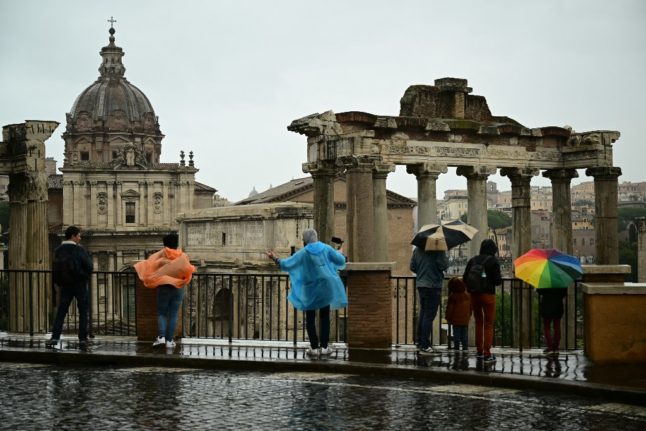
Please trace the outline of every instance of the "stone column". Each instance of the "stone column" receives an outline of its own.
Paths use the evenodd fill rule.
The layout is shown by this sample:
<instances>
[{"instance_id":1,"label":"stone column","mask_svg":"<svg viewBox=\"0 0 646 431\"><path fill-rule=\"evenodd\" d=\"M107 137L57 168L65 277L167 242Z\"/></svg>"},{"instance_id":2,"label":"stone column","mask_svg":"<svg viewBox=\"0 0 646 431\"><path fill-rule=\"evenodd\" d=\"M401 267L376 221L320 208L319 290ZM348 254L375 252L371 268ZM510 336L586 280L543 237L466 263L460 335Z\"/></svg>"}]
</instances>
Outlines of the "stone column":
<instances>
[{"instance_id":1,"label":"stone column","mask_svg":"<svg viewBox=\"0 0 646 431\"><path fill-rule=\"evenodd\" d=\"M416 232L424 225L438 223L437 212L436 181L440 174L448 171L447 167L428 163L420 163L422 164L407 165L407 173L416 175L418 187L418 198L417 223Z\"/></svg>"},{"instance_id":2,"label":"stone column","mask_svg":"<svg viewBox=\"0 0 646 431\"><path fill-rule=\"evenodd\" d=\"M115 197L115 185L114 181L109 181L106 183L107 193L107 223L108 229L115 229L115 212L117 203L117 199Z\"/></svg>"},{"instance_id":3,"label":"stone column","mask_svg":"<svg viewBox=\"0 0 646 431\"><path fill-rule=\"evenodd\" d=\"M550 178L552 185L552 202L553 222L551 235L552 235L551 241L553 247L569 254L573 252L572 237L571 200L571 179L579 176L575 169L551 169L542 173L543 177Z\"/></svg>"},{"instance_id":4,"label":"stone column","mask_svg":"<svg viewBox=\"0 0 646 431\"><path fill-rule=\"evenodd\" d=\"M373 170L373 190L374 212L374 233L375 259L379 262L387 262L389 254L388 251L389 246L388 241L388 219L387 196L386 180L389 173L395 171L395 165L386 163L375 163Z\"/></svg>"},{"instance_id":5,"label":"stone column","mask_svg":"<svg viewBox=\"0 0 646 431\"><path fill-rule=\"evenodd\" d=\"M530 186L531 178L539 173L537 169L503 168L500 175L506 176L511 180L512 189L512 258L515 259L527 251L531 248L531 191Z\"/></svg>"},{"instance_id":6,"label":"stone column","mask_svg":"<svg viewBox=\"0 0 646 431\"><path fill-rule=\"evenodd\" d=\"M622 174L621 168L615 167L596 167L586 169L586 175L594 177L595 207L595 232L596 264L618 264L618 238L617 234L618 222L617 223L618 211L617 207L618 201L618 177Z\"/></svg>"},{"instance_id":7,"label":"stone column","mask_svg":"<svg viewBox=\"0 0 646 431\"><path fill-rule=\"evenodd\" d=\"M122 214L123 210L124 210L123 205L123 201L122 197L123 189L122 182L118 181L116 183L115 181L116 191L115 214L115 227L118 226L122 227L125 223L125 218Z\"/></svg>"},{"instance_id":8,"label":"stone column","mask_svg":"<svg viewBox=\"0 0 646 431\"><path fill-rule=\"evenodd\" d=\"M90 209L87 220L88 225L85 226L90 226L93 228L98 228L98 221L97 198L97 187L98 181L88 181L88 187L90 195Z\"/></svg>"},{"instance_id":9,"label":"stone column","mask_svg":"<svg viewBox=\"0 0 646 431\"><path fill-rule=\"evenodd\" d=\"M152 226L154 223L154 181L146 181L146 200L147 204L146 213L146 226Z\"/></svg>"},{"instance_id":10,"label":"stone column","mask_svg":"<svg viewBox=\"0 0 646 431\"><path fill-rule=\"evenodd\" d=\"M78 226L87 226L87 207L86 203L87 197L87 188L86 181L77 181L75 189L76 194L75 199L75 221Z\"/></svg>"},{"instance_id":11,"label":"stone column","mask_svg":"<svg viewBox=\"0 0 646 431\"><path fill-rule=\"evenodd\" d=\"M531 248L531 200L530 187L531 177L539 173L537 169L505 168L501 170L501 175L509 177L512 187L512 259L516 259ZM521 347L529 347L530 325L530 313L533 288L525 283L520 283L512 289L513 316L514 346Z\"/></svg>"},{"instance_id":12,"label":"stone column","mask_svg":"<svg viewBox=\"0 0 646 431\"><path fill-rule=\"evenodd\" d=\"M543 176L551 179L552 187L552 201L553 221L551 235L551 239L552 247L569 254L573 253L572 234L571 205L571 179L579 176L575 169L552 169L543 172ZM561 320L562 330L563 335L562 340L562 346L572 349L576 347L576 341L574 336L576 328L576 292L573 284L568 288L567 301L566 318Z\"/></svg>"},{"instance_id":13,"label":"stone column","mask_svg":"<svg viewBox=\"0 0 646 431\"><path fill-rule=\"evenodd\" d=\"M137 226L144 226L146 223L146 181L138 181L138 190L139 198L137 203L136 222Z\"/></svg>"},{"instance_id":14,"label":"stone column","mask_svg":"<svg viewBox=\"0 0 646 431\"><path fill-rule=\"evenodd\" d=\"M467 177L468 204L467 217L468 223L479 231L470 242L469 246L470 250L469 256L473 256L478 255L481 242L488 237L488 220L486 190L486 182L489 175L495 173L496 168L486 167L461 166L457 168L457 174Z\"/></svg>"},{"instance_id":15,"label":"stone column","mask_svg":"<svg viewBox=\"0 0 646 431\"><path fill-rule=\"evenodd\" d=\"M331 238L335 235L334 198L334 183L336 174L336 170L333 164L320 161L319 162L307 163L303 163L303 172L310 173L313 179L314 209L314 228L318 234L319 240L326 243L330 243Z\"/></svg>"},{"instance_id":16,"label":"stone column","mask_svg":"<svg viewBox=\"0 0 646 431\"><path fill-rule=\"evenodd\" d=\"M169 192L171 183L163 180L162 185L163 200L162 209L162 224L167 227L170 223L171 217L170 213L171 209L170 198L170 194Z\"/></svg>"},{"instance_id":17,"label":"stone column","mask_svg":"<svg viewBox=\"0 0 646 431\"><path fill-rule=\"evenodd\" d=\"M0 150L9 162L2 165L3 174L9 174L9 183L8 192L10 204L10 217L9 228L11 236L8 246L9 270L46 270L50 269L47 215L48 197L47 176L45 168L45 143L59 124L49 121L28 121L22 124L3 126ZM28 332L32 335L48 330L47 305L51 290L50 277L34 273L28 277L24 274L10 273L7 278L10 289L10 300L8 304L8 330L18 332Z\"/></svg>"},{"instance_id":18,"label":"stone column","mask_svg":"<svg viewBox=\"0 0 646 431\"><path fill-rule=\"evenodd\" d=\"M640 217L633 220L637 230L637 280L640 283L646 283L646 217Z\"/></svg>"},{"instance_id":19,"label":"stone column","mask_svg":"<svg viewBox=\"0 0 646 431\"><path fill-rule=\"evenodd\" d=\"M374 208L372 171L375 162L370 156L344 156L340 161L346 169L347 205L346 223L349 246L348 247L348 257L351 262L371 262L375 260L374 232Z\"/></svg>"}]
</instances>

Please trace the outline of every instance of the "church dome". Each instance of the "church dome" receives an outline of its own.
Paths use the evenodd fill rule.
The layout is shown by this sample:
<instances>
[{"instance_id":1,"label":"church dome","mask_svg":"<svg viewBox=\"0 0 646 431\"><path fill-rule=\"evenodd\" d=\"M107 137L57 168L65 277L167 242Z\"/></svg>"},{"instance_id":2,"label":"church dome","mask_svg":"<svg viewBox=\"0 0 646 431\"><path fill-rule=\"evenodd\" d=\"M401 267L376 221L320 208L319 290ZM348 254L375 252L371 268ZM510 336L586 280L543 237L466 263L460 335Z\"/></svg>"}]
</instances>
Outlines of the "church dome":
<instances>
[{"instance_id":1,"label":"church dome","mask_svg":"<svg viewBox=\"0 0 646 431\"><path fill-rule=\"evenodd\" d=\"M103 60L99 68L100 76L96 81L79 94L67 116L67 133L95 131L122 132L145 132L155 134L160 134L158 121L153 108L149 100L143 92L125 78L125 68L121 60L124 55L123 49L115 45L114 28L110 28L109 44L101 49L100 54Z\"/></svg>"}]
</instances>

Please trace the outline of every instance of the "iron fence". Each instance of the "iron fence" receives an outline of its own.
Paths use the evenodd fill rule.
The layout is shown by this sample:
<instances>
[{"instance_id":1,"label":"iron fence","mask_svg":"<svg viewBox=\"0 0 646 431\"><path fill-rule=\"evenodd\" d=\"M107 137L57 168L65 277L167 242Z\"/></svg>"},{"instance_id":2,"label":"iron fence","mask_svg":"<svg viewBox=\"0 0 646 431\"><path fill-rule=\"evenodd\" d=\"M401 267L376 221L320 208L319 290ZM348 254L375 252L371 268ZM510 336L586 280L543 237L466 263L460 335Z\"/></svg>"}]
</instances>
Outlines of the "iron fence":
<instances>
[{"instance_id":1,"label":"iron fence","mask_svg":"<svg viewBox=\"0 0 646 431\"><path fill-rule=\"evenodd\" d=\"M51 270L0 270L0 330L13 332L33 334L51 332L57 301L57 291L54 287ZM136 335L136 320L135 295L137 278L135 272L93 272L89 284L89 335ZM65 322L63 332L67 334L78 334L78 311L76 300L72 300Z\"/></svg>"},{"instance_id":2,"label":"iron fence","mask_svg":"<svg viewBox=\"0 0 646 431\"><path fill-rule=\"evenodd\" d=\"M304 313L293 309L288 300L290 284L288 276L284 273L248 274L196 273L187 287L182 310L182 331L184 337L298 342L307 340ZM0 330L30 334L50 332L53 320L57 293L52 287L51 271L25 270L0 270ZM90 281L90 330L91 335L136 335L136 289L137 277L135 272L93 272ZM542 325L538 310L538 299L535 289L517 279L505 278L496 291L496 317L494 329L494 347L534 348L542 346ZM418 299L413 276L392 276L391 280L392 292L393 340L396 345L409 345L415 343L418 308ZM581 348L583 320L580 291L578 283L569 290L565 304L566 312L562 321L562 339L565 348ZM446 281L442 289L442 301L431 332L433 345L450 344L451 331L444 317L448 295ZM345 342L347 338L347 308L331 312L330 342ZM64 327L64 333L77 334L78 312L74 301L69 310Z\"/></svg>"},{"instance_id":3,"label":"iron fence","mask_svg":"<svg viewBox=\"0 0 646 431\"><path fill-rule=\"evenodd\" d=\"M534 288L518 279L504 277L502 285L496 287L496 317L494 323L494 347L527 348L544 347L543 338L543 326L538 307L538 294ZM393 340L396 345L415 344L417 330L418 306L418 297L415 286L415 276L392 276L391 281L393 292ZM583 348L583 310L579 281L569 288L564 304L565 312L561 323L562 345L565 349ZM445 312L448 299L448 278L446 278L442 287L441 303L431 331L431 340L433 345L450 345L451 329L445 318ZM470 334L471 342L474 334Z\"/></svg>"},{"instance_id":4,"label":"iron fence","mask_svg":"<svg viewBox=\"0 0 646 431\"><path fill-rule=\"evenodd\" d=\"M304 313L293 308L289 303L288 299L290 284L287 274L268 273L264 274L218 274L214 273L202 274L196 273L187 287L183 304L182 323L184 337L281 341L290 341L294 343L306 340L305 319ZM347 309L331 311L330 342L344 342L346 338L346 329Z\"/></svg>"}]
</instances>

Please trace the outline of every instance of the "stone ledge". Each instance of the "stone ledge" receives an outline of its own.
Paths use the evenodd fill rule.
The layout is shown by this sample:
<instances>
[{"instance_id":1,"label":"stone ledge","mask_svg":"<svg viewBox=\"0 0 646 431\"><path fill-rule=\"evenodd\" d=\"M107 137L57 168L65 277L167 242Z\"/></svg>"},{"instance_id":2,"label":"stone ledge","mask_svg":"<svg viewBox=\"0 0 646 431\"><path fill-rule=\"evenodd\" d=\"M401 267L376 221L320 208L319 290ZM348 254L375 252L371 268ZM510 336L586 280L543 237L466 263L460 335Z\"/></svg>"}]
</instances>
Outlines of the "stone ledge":
<instances>
[{"instance_id":1,"label":"stone ledge","mask_svg":"<svg viewBox=\"0 0 646 431\"><path fill-rule=\"evenodd\" d=\"M630 265L582 265L583 270L584 274L628 274L632 271Z\"/></svg>"},{"instance_id":2,"label":"stone ledge","mask_svg":"<svg viewBox=\"0 0 646 431\"><path fill-rule=\"evenodd\" d=\"M583 293L591 295L646 295L646 283L582 283L581 285Z\"/></svg>"},{"instance_id":3,"label":"stone ledge","mask_svg":"<svg viewBox=\"0 0 646 431\"><path fill-rule=\"evenodd\" d=\"M395 264L395 262L347 262L344 270L348 272L357 271L393 271Z\"/></svg>"}]
</instances>

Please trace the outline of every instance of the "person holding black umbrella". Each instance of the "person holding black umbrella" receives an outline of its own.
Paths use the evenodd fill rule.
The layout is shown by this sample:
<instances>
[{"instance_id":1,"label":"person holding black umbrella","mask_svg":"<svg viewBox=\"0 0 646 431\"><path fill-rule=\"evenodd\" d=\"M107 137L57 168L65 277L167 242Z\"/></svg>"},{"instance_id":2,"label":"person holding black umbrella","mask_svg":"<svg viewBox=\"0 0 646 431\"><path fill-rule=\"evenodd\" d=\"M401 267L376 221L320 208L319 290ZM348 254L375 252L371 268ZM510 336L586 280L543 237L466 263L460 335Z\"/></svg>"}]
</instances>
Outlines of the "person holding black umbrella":
<instances>
[{"instance_id":1,"label":"person holding black umbrella","mask_svg":"<svg viewBox=\"0 0 646 431\"><path fill-rule=\"evenodd\" d=\"M430 355L436 353L430 342L431 327L441 301L441 291L444 274L449 265L447 256L445 251L439 250L427 251L416 245L410 263L410 270L416 274L416 286L420 300L420 309L417 327L417 338L416 342L418 349L418 354L423 355Z\"/></svg>"}]
</instances>

